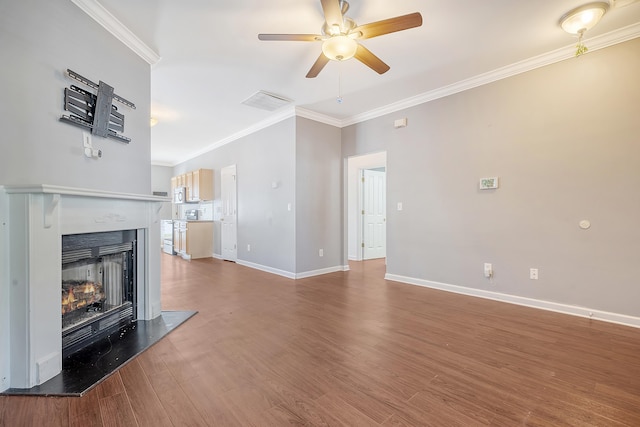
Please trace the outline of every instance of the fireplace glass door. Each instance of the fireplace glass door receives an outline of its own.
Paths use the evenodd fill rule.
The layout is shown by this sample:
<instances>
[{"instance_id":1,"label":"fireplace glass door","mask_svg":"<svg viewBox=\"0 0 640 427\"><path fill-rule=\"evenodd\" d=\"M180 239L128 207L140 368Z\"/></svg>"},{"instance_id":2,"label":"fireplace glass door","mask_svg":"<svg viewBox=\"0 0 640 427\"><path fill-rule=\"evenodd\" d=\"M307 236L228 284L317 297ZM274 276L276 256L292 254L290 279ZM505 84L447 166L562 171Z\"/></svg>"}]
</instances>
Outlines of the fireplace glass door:
<instances>
[{"instance_id":1,"label":"fireplace glass door","mask_svg":"<svg viewBox=\"0 0 640 427\"><path fill-rule=\"evenodd\" d=\"M135 230L84 234L63 236L61 305L62 325L62 345L64 354L70 354L101 337L133 321L136 315L135 302Z\"/></svg>"}]
</instances>

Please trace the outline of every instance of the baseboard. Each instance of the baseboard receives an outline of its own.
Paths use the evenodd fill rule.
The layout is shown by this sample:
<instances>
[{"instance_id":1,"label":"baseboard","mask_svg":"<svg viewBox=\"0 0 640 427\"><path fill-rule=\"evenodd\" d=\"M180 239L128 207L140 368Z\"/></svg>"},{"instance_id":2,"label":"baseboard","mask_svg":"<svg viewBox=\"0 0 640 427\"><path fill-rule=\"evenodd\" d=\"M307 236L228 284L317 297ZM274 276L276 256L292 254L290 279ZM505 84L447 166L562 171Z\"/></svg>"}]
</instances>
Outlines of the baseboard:
<instances>
[{"instance_id":1,"label":"baseboard","mask_svg":"<svg viewBox=\"0 0 640 427\"><path fill-rule=\"evenodd\" d=\"M391 274L386 274L384 279L398 282L451 292L498 301L550 311L603 321L638 328L640 328L640 317L608 312L590 308L564 304L495 292L454 285L397 275Z\"/></svg>"},{"instance_id":2,"label":"baseboard","mask_svg":"<svg viewBox=\"0 0 640 427\"><path fill-rule=\"evenodd\" d=\"M336 266L332 267L299 273L298 272L295 276L296 279L306 278L326 274L341 271L349 271L349 266Z\"/></svg>"},{"instance_id":3,"label":"baseboard","mask_svg":"<svg viewBox=\"0 0 640 427\"><path fill-rule=\"evenodd\" d=\"M213 252L212 257L216 259L222 260L222 256L219 254L214 253Z\"/></svg>"},{"instance_id":4,"label":"baseboard","mask_svg":"<svg viewBox=\"0 0 640 427\"><path fill-rule=\"evenodd\" d=\"M285 277L291 279L299 279L321 275L341 271L349 271L349 266L336 266L322 269L299 273L295 273L274 268L243 260L236 260L237 264Z\"/></svg>"},{"instance_id":5,"label":"baseboard","mask_svg":"<svg viewBox=\"0 0 640 427\"><path fill-rule=\"evenodd\" d=\"M238 259L236 261L237 264L252 268L274 274L282 276L291 279L296 279L296 274L294 273L266 266Z\"/></svg>"}]
</instances>

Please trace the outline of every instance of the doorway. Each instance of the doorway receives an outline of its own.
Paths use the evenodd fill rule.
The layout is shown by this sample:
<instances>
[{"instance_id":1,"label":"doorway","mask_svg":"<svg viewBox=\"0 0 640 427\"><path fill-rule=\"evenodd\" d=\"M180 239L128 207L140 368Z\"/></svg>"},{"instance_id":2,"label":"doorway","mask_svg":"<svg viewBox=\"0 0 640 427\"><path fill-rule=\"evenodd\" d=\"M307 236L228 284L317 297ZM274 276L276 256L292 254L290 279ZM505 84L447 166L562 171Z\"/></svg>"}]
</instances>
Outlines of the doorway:
<instances>
[{"instance_id":1,"label":"doorway","mask_svg":"<svg viewBox=\"0 0 640 427\"><path fill-rule=\"evenodd\" d=\"M385 184L383 188L384 200L383 204L385 213L383 224L384 236L384 252L381 256L382 248L374 257L379 258L386 257L386 151L363 155L350 157L347 160L347 252L349 261L363 261L363 243L366 247L364 232L365 219L362 213L365 205L364 198L364 187L362 183L363 174L365 170L371 170L384 173L385 180Z\"/></svg>"},{"instance_id":2,"label":"doorway","mask_svg":"<svg viewBox=\"0 0 640 427\"><path fill-rule=\"evenodd\" d=\"M234 262L237 260L237 182L236 165L231 165L221 169L221 200L222 206L221 219L221 245L222 259Z\"/></svg>"}]
</instances>

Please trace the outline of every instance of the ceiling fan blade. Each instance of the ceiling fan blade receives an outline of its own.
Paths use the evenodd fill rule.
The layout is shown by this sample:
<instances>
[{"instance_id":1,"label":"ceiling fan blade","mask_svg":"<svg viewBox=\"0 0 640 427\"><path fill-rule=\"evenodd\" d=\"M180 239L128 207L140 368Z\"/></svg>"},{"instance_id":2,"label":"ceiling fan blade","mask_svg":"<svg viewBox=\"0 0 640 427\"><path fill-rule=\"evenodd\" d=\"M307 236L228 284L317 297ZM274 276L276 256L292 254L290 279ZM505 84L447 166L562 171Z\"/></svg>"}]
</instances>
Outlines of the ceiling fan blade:
<instances>
[{"instance_id":1,"label":"ceiling fan blade","mask_svg":"<svg viewBox=\"0 0 640 427\"><path fill-rule=\"evenodd\" d=\"M322 52L320 55L313 65L309 71L306 76L306 78L315 78L325 66L329 61L329 60Z\"/></svg>"},{"instance_id":2,"label":"ceiling fan blade","mask_svg":"<svg viewBox=\"0 0 640 427\"><path fill-rule=\"evenodd\" d=\"M367 48L360 44L359 43L354 57L375 71L380 74L387 72L391 67L385 63L371 52Z\"/></svg>"},{"instance_id":3,"label":"ceiling fan blade","mask_svg":"<svg viewBox=\"0 0 640 427\"><path fill-rule=\"evenodd\" d=\"M317 34L258 34L258 40L269 41L318 41L322 39L322 36Z\"/></svg>"},{"instance_id":4,"label":"ceiling fan blade","mask_svg":"<svg viewBox=\"0 0 640 427\"><path fill-rule=\"evenodd\" d=\"M341 8L339 0L321 0L322 7L327 25L330 27L334 25L342 26L343 21L343 17Z\"/></svg>"},{"instance_id":5,"label":"ceiling fan blade","mask_svg":"<svg viewBox=\"0 0 640 427\"><path fill-rule=\"evenodd\" d=\"M416 12L414 13L405 15L361 25L353 29L352 32L359 32L362 34L359 38L365 39L404 30L421 26L423 21L420 12Z\"/></svg>"}]
</instances>

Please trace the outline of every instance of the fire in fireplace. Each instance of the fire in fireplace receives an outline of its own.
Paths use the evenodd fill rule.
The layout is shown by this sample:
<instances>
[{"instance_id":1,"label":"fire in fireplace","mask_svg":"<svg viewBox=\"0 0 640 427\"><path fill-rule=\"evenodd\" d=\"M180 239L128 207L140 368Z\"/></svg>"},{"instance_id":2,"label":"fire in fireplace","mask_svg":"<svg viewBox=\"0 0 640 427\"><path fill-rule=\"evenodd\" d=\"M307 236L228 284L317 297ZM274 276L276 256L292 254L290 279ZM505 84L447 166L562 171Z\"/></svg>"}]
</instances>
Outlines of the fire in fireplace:
<instances>
[{"instance_id":1,"label":"fire in fireplace","mask_svg":"<svg viewBox=\"0 0 640 427\"><path fill-rule=\"evenodd\" d=\"M61 296L62 340L63 356L68 355L123 326L127 325L136 319L136 276L135 272L136 230L124 230L120 231L67 235L62 236L62 279Z\"/></svg>"}]
</instances>

